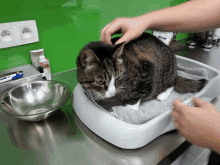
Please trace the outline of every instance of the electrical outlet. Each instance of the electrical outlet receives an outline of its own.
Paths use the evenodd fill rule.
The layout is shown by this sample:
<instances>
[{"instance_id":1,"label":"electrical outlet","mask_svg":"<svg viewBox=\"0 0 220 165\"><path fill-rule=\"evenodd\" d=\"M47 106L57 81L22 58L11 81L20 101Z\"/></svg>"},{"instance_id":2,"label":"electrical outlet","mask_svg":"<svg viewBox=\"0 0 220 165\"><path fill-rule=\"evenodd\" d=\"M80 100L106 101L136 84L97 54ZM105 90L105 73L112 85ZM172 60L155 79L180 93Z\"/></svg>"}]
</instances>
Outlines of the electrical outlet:
<instances>
[{"instance_id":1,"label":"electrical outlet","mask_svg":"<svg viewBox=\"0 0 220 165\"><path fill-rule=\"evenodd\" d=\"M0 24L0 48L4 48L16 46L38 42L39 40L38 32L36 22L35 20L30 20L28 21L24 21L14 22L4 23Z\"/></svg>"},{"instance_id":2,"label":"electrical outlet","mask_svg":"<svg viewBox=\"0 0 220 165\"><path fill-rule=\"evenodd\" d=\"M26 27L21 27L19 28L21 33L21 38L24 40L28 39L33 38L33 35L32 26L24 26Z\"/></svg>"},{"instance_id":3,"label":"electrical outlet","mask_svg":"<svg viewBox=\"0 0 220 165\"><path fill-rule=\"evenodd\" d=\"M0 30L0 34L1 42L4 43L13 42L14 40L13 32L12 29L3 29L5 30Z\"/></svg>"}]
</instances>

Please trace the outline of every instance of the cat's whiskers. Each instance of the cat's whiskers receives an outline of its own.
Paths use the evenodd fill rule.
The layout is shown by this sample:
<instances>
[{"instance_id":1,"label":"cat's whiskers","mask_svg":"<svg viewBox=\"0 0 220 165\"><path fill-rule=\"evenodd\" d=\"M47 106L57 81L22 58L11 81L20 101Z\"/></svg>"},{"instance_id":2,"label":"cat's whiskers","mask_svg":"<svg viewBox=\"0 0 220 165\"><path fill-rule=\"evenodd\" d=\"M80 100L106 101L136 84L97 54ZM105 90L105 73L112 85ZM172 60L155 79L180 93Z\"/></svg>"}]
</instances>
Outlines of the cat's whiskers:
<instances>
[{"instance_id":1,"label":"cat's whiskers","mask_svg":"<svg viewBox=\"0 0 220 165\"><path fill-rule=\"evenodd\" d=\"M96 99L97 101L102 100L102 95L98 94L99 97Z\"/></svg>"},{"instance_id":2,"label":"cat's whiskers","mask_svg":"<svg viewBox=\"0 0 220 165\"><path fill-rule=\"evenodd\" d=\"M89 91L86 90L82 88L83 92L87 94L88 95L89 95Z\"/></svg>"},{"instance_id":3,"label":"cat's whiskers","mask_svg":"<svg viewBox=\"0 0 220 165\"><path fill-rule=\"evenodd\" d=\"M93 104L95 100L99 98L99 94L97 97L97 95L93 96L95 94L91 92L92 91L86 90L82 88L82 89L87 95L90 101L89 100L89 104ZM95 98L95 96L96 96L96 97Z\"/></svg>"},{"instance_id":4,"label":"cat's whiskers","mask_svg":"<svg viewBox=\"0 0 220 165\"><path fill-rule=\"evenodd\" d=\"M100 96L98 95L97 95L93 97L91 99L92 103L93 102Z\"/></svg>"},{"instance_id":5,"label":"cat's whiskers","mask_svg":"<svg viewBox=\"0 0 220 165\"><path fill-rule=\"evenodd\" d=\"M102 97L101 94L97 93L93 93L92 92L93 96L91 95L90 99L91 103L94 103L97 99L97 101L102 99L100 98Z\"/></svg>"},{"instance_id":6,"label":"cat's whiskers","mask_svg":"<svg viewBox=\"0 0 220 165\"><path fill-rule=\"evenodd\" d=\"M95 97L97 98L93 98L90 100L93 104L99 96Z\"/></svg>"},{"instance_id":7,"label":"cat's whiskers","mask_svg":"<svg viewBox=\"0 0 220 165\"><path fill-rule=\"evenodd\" d=\"M96 94L90 91L89 90L90 98L94 98L92 97L96 96Z\"/></svg>"},{"instance_id":8,"label":"cat's whiskers","mask_svg":"<svg viewBox=\"0 0 220 165\"><path fill-rule=\"evenodd\" d=\"M92 100L90 99L94 96L92 96L92 92L88 90L89 91L84 90L88 96L90 100Z\"/></svg>"},{"instance_id":9,"label":"cat's whiskers","mask_svg":"<svg viewBox=\"0 0 220 165\"><path fill-rule=\"evenodd\" d=\"M97 101L102 99L102 95L98 93L91 92L90 90L85 90L83 87L82 90L86 93L89 98L91 102L89 103L92 103L97 100Z\"/></svg>"}]
</instances>

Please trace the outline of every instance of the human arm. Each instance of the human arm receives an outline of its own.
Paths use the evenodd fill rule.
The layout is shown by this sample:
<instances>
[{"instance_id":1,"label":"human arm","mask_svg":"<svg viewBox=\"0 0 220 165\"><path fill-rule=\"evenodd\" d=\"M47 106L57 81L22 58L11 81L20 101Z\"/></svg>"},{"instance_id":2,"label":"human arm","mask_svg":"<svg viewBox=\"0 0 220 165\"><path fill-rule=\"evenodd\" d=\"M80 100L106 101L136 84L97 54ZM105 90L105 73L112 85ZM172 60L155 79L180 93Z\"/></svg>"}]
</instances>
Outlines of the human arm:
<instances>
[{"instance_id":1,"label":"human arm","mask_svg":"<svg viewBox=\"0 0 220 165\"><path fill-rule=\"evenodd\" d=\"M150 19L150 23L145 27L148 29L163 31L187 32L201 32L220 27L220 1L218 0L196 0L192 1L188 1L179 5L159 10L151 12L140 17L144 17L141 19Z\"/></svg>"},{"instance_id":2,"label":"human arm","mask_svg":"<svg viewBox=\"0 0 220 165\"><path fill-rule=\"evenodd\" d=\"M203 100L198 98L194 98L193 101L195 107L191 107L183 104L179 99L176 99L173 104L173 110L171 114L171 116L175 119L174 123L177 128L182 136L184 137L190 142L196 145L207 148L211 149L220 154L220 114L217 110L212 104L208 103Z\"/></svg>"},{"instance_id":3,"label":"human arm","mask_svg":"<svg viewBox=\"0 0 220 165\"><path fill-rule=\"evenodd\" d=\"M116 31L121 30L123 34L122 38L115 43L117 44L125 41L127 42L134 39L139 37L146 29L151 30L179 32L201 32L213 29L220 27L220 0L194 0L192 1L188 1L179 5L174 6L166 8L159 10L153 11L137 17L131 17L119 18L114 20L103 28L101 32L101 40L107 42L111 44L111 35L115 33Z\"/></svg>"}]
</instances>

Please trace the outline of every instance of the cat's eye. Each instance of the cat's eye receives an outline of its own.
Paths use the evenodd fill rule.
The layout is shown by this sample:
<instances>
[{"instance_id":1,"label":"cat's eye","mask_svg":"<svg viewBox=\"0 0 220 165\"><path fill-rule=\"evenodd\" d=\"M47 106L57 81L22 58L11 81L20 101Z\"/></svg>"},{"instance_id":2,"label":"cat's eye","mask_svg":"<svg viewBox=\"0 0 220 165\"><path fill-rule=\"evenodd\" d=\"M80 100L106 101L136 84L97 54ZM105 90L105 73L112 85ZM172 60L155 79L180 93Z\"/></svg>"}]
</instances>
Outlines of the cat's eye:
<instances>
[{"instance_id":1,"label":"cat's eye","mask_svg":"<svg viewBox=\"0 0 220 165\"><path fill-rule=\"evenodd\" d=\"M102 85L106 82L103 80L98 80L95 82L99 85Z\"/></svg>"}]
</instances>

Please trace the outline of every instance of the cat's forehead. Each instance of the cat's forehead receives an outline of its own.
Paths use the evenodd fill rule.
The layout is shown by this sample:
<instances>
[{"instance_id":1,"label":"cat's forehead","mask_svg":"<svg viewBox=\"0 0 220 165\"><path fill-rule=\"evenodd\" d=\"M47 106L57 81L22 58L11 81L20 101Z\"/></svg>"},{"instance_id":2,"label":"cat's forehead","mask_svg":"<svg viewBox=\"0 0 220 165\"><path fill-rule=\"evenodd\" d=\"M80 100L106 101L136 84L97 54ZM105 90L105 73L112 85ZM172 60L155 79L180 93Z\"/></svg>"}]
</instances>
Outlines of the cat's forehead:
<instances>
[{"instance_id":1,"label":"cat's forehead","mask_svg":"<svg viewBox=\"0 0 220 165\"><path fill-rule=\"evenodd\" d=\"M84 72L83 76L84 75L86 77L94 77L104 74L108 69L104 67L99 67L96 69L92 69L88 71Z\"/></svg>"}]
</instances>

